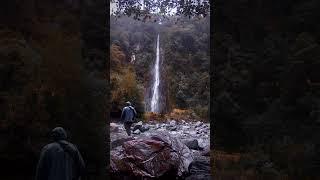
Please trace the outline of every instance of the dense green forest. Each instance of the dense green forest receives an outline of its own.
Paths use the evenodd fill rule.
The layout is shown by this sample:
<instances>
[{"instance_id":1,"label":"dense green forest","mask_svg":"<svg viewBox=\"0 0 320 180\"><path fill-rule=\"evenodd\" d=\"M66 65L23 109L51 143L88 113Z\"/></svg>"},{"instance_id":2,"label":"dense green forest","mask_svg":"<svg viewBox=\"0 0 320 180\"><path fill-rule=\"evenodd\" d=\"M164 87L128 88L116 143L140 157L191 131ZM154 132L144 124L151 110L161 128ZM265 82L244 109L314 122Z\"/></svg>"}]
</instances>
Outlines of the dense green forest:
<instances>
[{"instance_id":1,"label":"dense green forest","mask_svg":"<svg viewBox=\"0 0 320 180\"><path fill-rule=\"evenodd\" d=\"M186 17L173 17L163 20L161 25L156 21L143 22L135 20L130 17L125 17L117 18L111 15L110 24L111 64L111 76L112 111L120 111L124 102L128 99L132 100L139 112L143 113L145 110L146 94L151 85L153 79L151 72L155 59L155 45L157 35L159 32L162 63L162 82L165 84L162 90L166 100L166 112L170 112L173 108L180 109L188 109L193 110L199 118L208 119L209 103L209 66L210 62L209 55L209 33L210 17L200 19L194 18L190 19Z\"/></svg>"}]
</instances>

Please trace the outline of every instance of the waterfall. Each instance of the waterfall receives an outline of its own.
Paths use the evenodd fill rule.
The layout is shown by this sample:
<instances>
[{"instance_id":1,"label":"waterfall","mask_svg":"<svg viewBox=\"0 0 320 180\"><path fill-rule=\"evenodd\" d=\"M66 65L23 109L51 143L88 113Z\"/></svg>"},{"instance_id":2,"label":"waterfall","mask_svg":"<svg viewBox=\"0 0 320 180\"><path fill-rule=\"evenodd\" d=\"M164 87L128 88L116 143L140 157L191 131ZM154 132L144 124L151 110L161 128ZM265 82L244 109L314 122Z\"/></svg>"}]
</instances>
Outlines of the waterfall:
<instances>
[{"instance_id":1,"label":"waterfall","mask_svg":"<svg viewBox=\"0 0 320 180\"><path fill-rule=\"evenodd\" d=\"M153 90L151 102L151 111L154 112L159 112L159 92L160 78L159 65L160 57L159 59L160 54L159 45L159 33L157 36L156 59L156 60L153 71L154 77Z\"/></svg>"}]
</instances>

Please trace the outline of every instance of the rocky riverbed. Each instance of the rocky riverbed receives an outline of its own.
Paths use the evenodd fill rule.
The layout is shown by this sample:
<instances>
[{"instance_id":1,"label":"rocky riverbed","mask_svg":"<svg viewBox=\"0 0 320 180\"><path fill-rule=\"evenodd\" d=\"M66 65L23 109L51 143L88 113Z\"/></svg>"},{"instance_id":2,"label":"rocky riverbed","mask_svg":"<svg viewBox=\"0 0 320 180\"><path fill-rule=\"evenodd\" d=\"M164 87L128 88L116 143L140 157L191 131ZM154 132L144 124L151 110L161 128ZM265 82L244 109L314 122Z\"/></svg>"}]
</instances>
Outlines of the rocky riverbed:
<instances>
[{"instance_id":1,"label":"rocky riverbed","mask_svg":"<svg viewBox=\"0 0 320 180\"><path fill-rule=\"evenodd\" d=\"M123 124L117 123L110 123L111 152L111 172L119 178L119 175L137 176L141 176L153 179L163 178L167 175L171 176L174 175L180 179L210 179L210 124L197 121L191 122L170 120L170 121L160 123L158 122L151 122L145 123L139 122L132 125L132 137L127 136Z\"/></svg>"}]
</instances>

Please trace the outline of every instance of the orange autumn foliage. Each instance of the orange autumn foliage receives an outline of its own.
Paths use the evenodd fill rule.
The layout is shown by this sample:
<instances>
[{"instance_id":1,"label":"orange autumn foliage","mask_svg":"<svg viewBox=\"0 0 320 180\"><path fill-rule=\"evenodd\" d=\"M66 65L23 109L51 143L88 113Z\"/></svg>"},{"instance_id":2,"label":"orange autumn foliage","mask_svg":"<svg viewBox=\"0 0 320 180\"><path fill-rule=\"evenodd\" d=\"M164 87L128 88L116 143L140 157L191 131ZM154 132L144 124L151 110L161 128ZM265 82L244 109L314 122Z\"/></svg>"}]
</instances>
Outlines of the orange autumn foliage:
<instances>
[{"instance_id":1,"label":"orange autumn foliage","mask_svg":"<svg viewBox=\"0 0 320 180\"><path fill-rule=\"evenodd\" d=\"M137 105L139 110L143 109L141 104L143 95L142 94L143 90L138 84L136 74L131 64L125 62L126 58L125 54L118 45L112 44L110 51L111 51L111 66L110 73L111 93L111 97L112 111L117 111L121 110L123 106L125 101L131 101L135 107Z\"/></svg>"}]
</instances>

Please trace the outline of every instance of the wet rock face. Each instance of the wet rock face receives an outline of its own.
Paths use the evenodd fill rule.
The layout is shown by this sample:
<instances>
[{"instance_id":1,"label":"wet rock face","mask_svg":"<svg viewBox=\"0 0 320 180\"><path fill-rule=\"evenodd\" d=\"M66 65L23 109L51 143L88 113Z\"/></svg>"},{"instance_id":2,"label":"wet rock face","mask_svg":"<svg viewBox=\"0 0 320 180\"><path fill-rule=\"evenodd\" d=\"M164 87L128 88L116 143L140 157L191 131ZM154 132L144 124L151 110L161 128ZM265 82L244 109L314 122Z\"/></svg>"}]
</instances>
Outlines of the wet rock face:
<instances>
[{"instance_id":1,"label":"wet rock face","mask_svg":"<svg viewBox=\"0 0 320 180\"><path fill-rule=\"evenodd\" d=\"M189 141L185 141L184 143L189 149L198 150L203 150L203 147L200 147L198 143L197 139L196 139Z\"/></svg>"},{"instance_id":2,"label":"wet rock face","mask_svg":"<svg viewBox=\"0 0 320 180\"><path fill-rule=\"evenodd\" d=\"M178 139L173 137L166 133L162 132L152 134L151 136L142 136L135 139L123 142L122 148L116 148L113 150L111 150L111 170L115 172L122 172L135 175L133 176L152 177L160 177L167 172L174 170L177 176L181 176L184 174L188 173L188 168L190 164L193 160L192 152Z\"/></svg>"},{"instance_id":3,"label":"wet rock face","mask_svg":"<svg viewBox=\"0 0 320 180\"><path fill-rule=\"evenodd\" d=\"M195 159L194 160L190 165L189 168L190 176L186 177L186 180L207 180L211 179L210 168L210 162L207 158L199 157Z\"/></svg>"},{"instance_id":4,"label":"wet rock face","mask_svg":"<svg viewBox=\"0 0 320 180\"><path fill-rule=\"evenodd\" d=\"M147 124L140 122L133 125L131 129L133 133L131 137L127 136L122 124L112 123L112 129L116 129L116 131L111 131L111 152L110 150L111 158L110 166L113 175L118 174L115 176L123 176L127 175L131 178L135 177L164 178L167 174L170 177L176 176L182 178L191 177L191 179L210 179L210 142L209 136L210 130L210 124L201 122L190 122L169 120L165 123L149 122Z\"/></svg>"},{"instance_id":5,"label":"wet rock face","mask_svg":"<svg viewBox=\"0 0 320 180\"><path fill-rule=\"evenodd\" d=\"M162 131L167 131L173 136L178 138L182 141L185 142L196 139L198 141L199 149L209 149L210 141L210 124L208 123L204 123L199 121L197 122L187 122L183 120L179 121L170 120L166 123L159 123L151 122L149 123L154 125L149 125L150 127L150 131L155 131L153 130Z\"/></svg>"},{"instance_id":6,"label":"wet rock face","mask_svg":"<svg viewBox=\"0 0 320 180\"><path fill-rule=\"evenodd\" d=\"M117 124L115 123L110 123L110 132L118 132L119 130L119 128Z\"/></svg>"},{"instance_id":7,"label":"wet rock face","mask_svg":"<svg viewBox=\"0 0 320 180\"><path fill-rule=\"evenodd\" d=\"M130 137L123 137L125 138L120 138L116 140L112 141L110 146L111 148L111 150L115 148L123 145L123 143L129 141L134 140L134 138Z\"/></svg>"},{"instance_id":8,"label":"wet rock face","mask_svg":"<svg viewBox=\"0 0 320 180\"><path fill-rule=\"evenodd\" d=\"M134 134L140 134L140 132L144 132L149 130L151 128L147 125L143 125L143 124L141 121L137 123L133 126L132 130Z\"/></svg>"},{"instance_id":9,"label":"wet rock face","mask_svg":"<svg viewBox=\"0 0 320 180\"><path fill-rule=\"evenodd\" d=\"M133 134L140 134L142 132L138 129L137 129L133 131Z\"/></svg>"}]
</instances>

